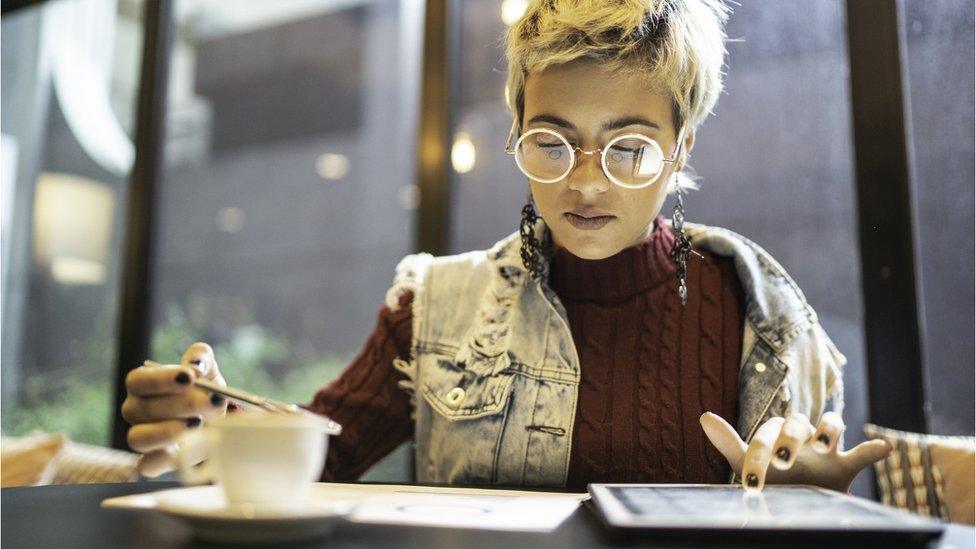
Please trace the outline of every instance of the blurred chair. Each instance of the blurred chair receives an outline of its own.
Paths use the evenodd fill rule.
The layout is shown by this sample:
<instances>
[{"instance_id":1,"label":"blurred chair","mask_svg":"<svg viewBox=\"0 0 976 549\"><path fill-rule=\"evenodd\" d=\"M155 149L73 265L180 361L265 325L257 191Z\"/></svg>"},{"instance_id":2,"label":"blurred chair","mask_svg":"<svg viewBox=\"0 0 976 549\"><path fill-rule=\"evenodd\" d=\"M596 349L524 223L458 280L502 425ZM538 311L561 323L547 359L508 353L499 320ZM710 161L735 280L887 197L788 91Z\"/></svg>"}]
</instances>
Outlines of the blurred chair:
<instances>
[{"instance_id":1,"label":"blurred chair","mask_svg":"<svg viewBox=\"0 0 976 549\"><path fill-rule=\"evenodd\" d=\"M976 437L928 435L888 429L867 423L864 428L865 435L870 439L885 439L894 449L887 458L874 464L879 491L883 503L923 515L935 517L956 523L973 525L976 520L974 505L974 492L976 488Z\"/></svg>"},{"instance_id":2,"label":"blurred chair","mask_svg":"<svg viewBox=\"0 0 976 549\"><path fill-rule=\"evenodd\" d=\"M35 433L26 437L17 438L5 437L0 438L0 487L27 486L36 486L52 484L72 484L130 482L138 480L139 476L136 466L138 455L124 451L73 442L60 434Z\"/></svg>"}]
</instances>

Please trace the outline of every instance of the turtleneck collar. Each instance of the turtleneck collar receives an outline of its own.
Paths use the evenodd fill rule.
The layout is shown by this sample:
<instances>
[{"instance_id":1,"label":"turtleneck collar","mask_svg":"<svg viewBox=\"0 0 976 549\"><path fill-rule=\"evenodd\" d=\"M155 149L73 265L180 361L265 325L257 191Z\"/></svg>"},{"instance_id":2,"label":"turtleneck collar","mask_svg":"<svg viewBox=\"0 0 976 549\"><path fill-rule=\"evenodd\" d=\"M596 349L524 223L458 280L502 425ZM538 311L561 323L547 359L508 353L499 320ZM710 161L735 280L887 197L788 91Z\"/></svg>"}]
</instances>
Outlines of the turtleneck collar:
<instances>
[{"instance_id":1,"label":"turtleneck collar","mask_svg":"<svg viewBox=\"0 0 976 549\"><path fill-rule=\"evenodd\" d=\"M649 290L664 282L673 281L677 268L669 255L676 239L660 214L654 220L651 233L644 241L621 251L615 255L601 260L588 260L579 258L563 248L556 247L550 267L549 284L558 295L565 299L595 301L623 299Z\"/></svg>"}]
</instances>

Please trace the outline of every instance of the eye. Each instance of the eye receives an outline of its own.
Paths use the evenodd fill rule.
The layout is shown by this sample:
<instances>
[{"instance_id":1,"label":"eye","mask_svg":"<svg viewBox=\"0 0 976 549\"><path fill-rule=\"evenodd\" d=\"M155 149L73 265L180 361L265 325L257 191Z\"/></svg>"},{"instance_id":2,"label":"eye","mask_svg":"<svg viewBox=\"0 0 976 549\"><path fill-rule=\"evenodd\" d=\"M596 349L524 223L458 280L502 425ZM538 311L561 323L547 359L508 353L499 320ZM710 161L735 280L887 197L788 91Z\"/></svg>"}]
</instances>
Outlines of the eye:
<instances>
[{"instance_id":1,"label":"eye","mask_svg":"<svg viewBox=\"0 0 976 549\"><path fill-rule=\"evenodd\" d=\"M540 133L535 136L535 142L537 146L542 147L552 147L563 146L563 141L557 137L553 135L545 133Z\"/></svg>"},{"instance_id":2,"label":"eye","mask_svg":"<svg viewBox=\"0 0 976 549\"><path fill-rule=\"evenodd\" d=\"M563 142L562 142L557 139L550 140L539 140L536 145L540 148L551 148L562 147L564 146Z\"/></svg>"},{"instance_id":3,"label":"eye","mask_svg":"<svg viewBox=\"0 0 976 549\"><path fill-rule=\"evenodd\" d=\"M634 148L619 146L615 145L608 150L607 160L615 164L624 162L628 160L633 160L639 157L641 152L641 147Z\"/></svg>"},{"instance_id":4,"label":"eye","mask_svg":"<svg viewBox=\"0 0 976 549\"><path fill-rule=\"evenodd\" d=\"M637 154L641 148L641 146L634 147L630 147L624 146L618 144L611 147L612 153Z\"/></svg>"},{"instance_id":5,"label":"eye","mask_svg":"<svg viewBox=\"0 0 976 549\"><path fill-rule=\"evenodd\" d=\"M648 142L641 139L631 138L617 140L611 147L610 150L621 153L635 155L639 153L644 147L648 146Z\"/></svg>"}]
</instances>

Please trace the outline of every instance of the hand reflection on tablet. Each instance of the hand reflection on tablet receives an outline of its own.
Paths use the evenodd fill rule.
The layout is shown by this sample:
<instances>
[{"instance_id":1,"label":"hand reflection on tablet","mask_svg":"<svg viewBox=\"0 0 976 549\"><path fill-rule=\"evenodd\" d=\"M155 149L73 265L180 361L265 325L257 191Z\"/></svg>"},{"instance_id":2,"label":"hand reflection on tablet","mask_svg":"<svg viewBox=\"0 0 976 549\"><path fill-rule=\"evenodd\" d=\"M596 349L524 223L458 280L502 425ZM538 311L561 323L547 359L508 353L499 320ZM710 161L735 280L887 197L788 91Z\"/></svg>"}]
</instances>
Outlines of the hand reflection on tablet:
<instances>
[{"instance_id":1,"label":"hand reflection on tablet","mask_svg":"<svg viewBox=\"0 0 976 549\"><path fill-rule=\"evenodd\" d=\"M753 490L744 490L741 497L744 520L742 526L747 526L756 519L759 522L766 523L772 516L765 496L761 491Z\"/></svg>"}]
</instances>

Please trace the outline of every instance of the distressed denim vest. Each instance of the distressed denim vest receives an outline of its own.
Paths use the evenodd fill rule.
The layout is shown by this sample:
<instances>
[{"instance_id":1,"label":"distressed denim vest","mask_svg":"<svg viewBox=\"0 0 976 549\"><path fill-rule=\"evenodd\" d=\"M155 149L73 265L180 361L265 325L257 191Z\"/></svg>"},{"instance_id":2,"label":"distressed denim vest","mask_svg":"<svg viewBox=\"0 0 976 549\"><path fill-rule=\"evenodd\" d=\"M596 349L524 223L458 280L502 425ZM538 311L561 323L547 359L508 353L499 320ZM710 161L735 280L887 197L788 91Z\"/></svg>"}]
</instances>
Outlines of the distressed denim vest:
<instances>
[{"instance_id":1,"label":"distressed denim vest","mask_svg":"<svg viewBox=\"0 0 976 549\"><path fill-rule=\"evenodd\" d=\"M419 253L401 260L386 305L396 309L401 293L412 290L412 349L410 361L396 360L393 365L408 377L400 385L412 393L415 425L416 481L430 483L563 487L567 477L580 378L579 360L563 306L548 285L532 280L519 259L520 238L516 232L488 249L443 258ZM771 417L799 411L816 421L827 408L842 411L842 368L846 361L821 328L816 314L790 276L766 251L742 236L722 228L685 223L693 248L733 259L746 302L739 381L737 428L747 442L761 423Z\"/></svg>"}]
</instances>

